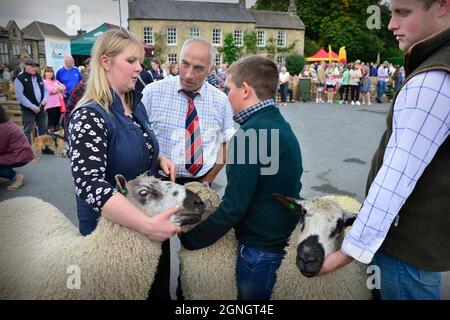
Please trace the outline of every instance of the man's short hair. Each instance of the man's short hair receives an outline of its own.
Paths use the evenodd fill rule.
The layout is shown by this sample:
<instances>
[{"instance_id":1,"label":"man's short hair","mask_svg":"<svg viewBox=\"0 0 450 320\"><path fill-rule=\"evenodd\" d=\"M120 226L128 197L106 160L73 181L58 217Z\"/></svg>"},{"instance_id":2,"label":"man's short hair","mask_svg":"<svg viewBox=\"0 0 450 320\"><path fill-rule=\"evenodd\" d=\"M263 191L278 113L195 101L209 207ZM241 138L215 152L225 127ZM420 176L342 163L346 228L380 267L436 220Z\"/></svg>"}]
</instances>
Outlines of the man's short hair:
<instances>
[{"instance_id":1,"label":"man's short hair","mask_svg":"<svg viewBox=\"0 0 450 320\"><path fill-rule=\"evenodd\" d=\"M423 2L424 8L426 10L430 9L430 8L433 4L433 3L437 1L438 0L418 0L422 2Z\"/></svg>"},{"instance_id":2,"label":"man's short hair","mask_svg":"<svg viewBox=\"0 0 450 320\"><path fill-rule=\"evenodd\" d=\"M239 60L233 63L228 70L228 75L231 75L232 81L237 88L241 88L244 81L253 88L258 99L262 101L274 97L278 88L279 76L276 64L268 58L258 55L254 55Z\"/></svg>"},{"instance_id":3,"label":"man's short hair","mask_svg":"<svg viewBox=\"0 0 450 320\"><path fill-rule=\"evenodd\" d=\"M212 67L214 65L214 61L217 51L209 41L204 38L200 37L192 37L194 38L190 38L185 41L180 52L180 61L183 59L186 49L190 44L195 43L201 43L205 45L208 49L208 51L210 55L210 59L209 63L208 68Z\"/></svg>"}]
</instances>

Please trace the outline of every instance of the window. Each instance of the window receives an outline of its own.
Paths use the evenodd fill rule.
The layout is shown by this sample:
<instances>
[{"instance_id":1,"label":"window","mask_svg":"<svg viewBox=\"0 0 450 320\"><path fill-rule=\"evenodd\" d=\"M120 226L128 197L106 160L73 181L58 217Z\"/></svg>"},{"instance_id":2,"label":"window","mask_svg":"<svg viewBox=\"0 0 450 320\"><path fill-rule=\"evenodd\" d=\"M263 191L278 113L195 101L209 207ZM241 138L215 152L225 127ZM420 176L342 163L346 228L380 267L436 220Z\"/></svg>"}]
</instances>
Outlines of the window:
<instances>
[{"instance_id":1,"label":"window","mask_svg":"<svg viewBox=\"0 0 450 320\"><path fill-rule=\"evenodd\" d=\"M285 66L285 56L278 56L277 59L277 63L282 66Z\"/></svg>"},{"instance_id":2,"label":"window","mask_svg":"<svg viewBox=\"0 0 450 320\"><path fill-rule=\"evenodd\" d=\"M18 43L13 43L13 56L20 56L21 50L20 44Z\"/></svg>"},{"instance_id":3,"label":"window","mask_svg":"<svg viewBox=\"0 0 450 320\"><path fill-rule=\"evenodd\" d=\"M266 43L265 36L265 31L258 30L257 33L257 46L260 47L265 47Z\"/></svg>"},{"instance_id":4,"label":"window","mask_svg":"<svg viewBox=\"0 0 450 320\"><path fill-rule=\"evenodd\" d=\"M176 45L177 43L177 29L173 27L169 27L171 28L167 28L167 44L170 45Z\"/></svg>"},{"instance_id":5,"label":"window","mask_svg":"<svg viewBox=\"0 0 450 320\"><path fill-rule=\"evenodd\" d=\"M0 56L1 62L5 64L9 64L9 60L8 49L7 43L0 43Z\"/></svg>"},{"instance_id":6,"label":"window","mask_svg":"<svg viewBox=\"0 0 450 320\"><path fill-rule=\"evenodd\" d=\"M279 31L278 34L278 47L282 47L280 48L286 47L286 32L282 31Z\"/></svg>"},{"instance_id":7,"label":"window","mask_svg":"<svg viewBox=\"0 0 450 320\"><path fill-rule=\"evenodd\" d=\"M152 27L144 27L143 30L143 42L146 44L154 44L153 29Z\"/></svg>"},{"instance_id":8,"label":"window","mask_svg":"<svg viewBox=\"0 0 450 320\"><path fill-rule=\"evenodd\" d=\"M216 54L214 60L215 65L219 67L220 67L220 66L222 63L222 55L220 54Z\"/></svg>"},{"instance_id":9,"label":"window","mask_svg":"<svg viewBox=\"0 0 450 320\"><path fill-rule=\"evenodd\" d=\"M243 44L243 31L241 30L235 30L234 33L234 43L237 47L241 47Z\"/></svg>"},{"instance_id":10,"label":"window","mask_svg":"<svg viewBox=\"0 0 450 320\"><path fill-rule=\"evenodd\" d=\"M198 37L200 37L200 32L199 28L191 28L190 33L191 38Z\"/></svg>"},{"instance_id":11,"label":"window","mask_svg":"<svg viewBox=\"0 0 450 320\"><path fill-rule=\"evenodd\" d=\"M30 44L24 44L24 49L25 47L26 52L28 55L28 57L32 59L32 45Z\"/></svg>"},{"instance_id":12,"label":"window","mask_svg":"<svg viewBox=\"0 0 450 320\"><path fill-rule=\"evenodd\" d=\"M169 53L168 56L168 62L171 63L176 63L178 62L177 53Z\"/></svg>"},{"instance_id":13,"label":"window","mask_svg":"<svg viewBox=\"0 0 450 320\"><path fill-rule=\"evenodd\" d=\"M221 29L213 29L212 32L212 39L213 45L217 45L220 46L221 44Z\"/></svg>"}]
</instances>

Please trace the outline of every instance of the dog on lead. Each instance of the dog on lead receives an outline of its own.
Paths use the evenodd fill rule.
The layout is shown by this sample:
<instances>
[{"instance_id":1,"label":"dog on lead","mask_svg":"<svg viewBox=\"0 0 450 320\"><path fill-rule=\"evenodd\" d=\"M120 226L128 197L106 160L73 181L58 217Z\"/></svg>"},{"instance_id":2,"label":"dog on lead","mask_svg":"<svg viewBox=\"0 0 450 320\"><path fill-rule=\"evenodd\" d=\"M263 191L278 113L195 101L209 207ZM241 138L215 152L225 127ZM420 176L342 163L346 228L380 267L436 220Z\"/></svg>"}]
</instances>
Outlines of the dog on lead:
<instances>
[{"instance_id":1,"label":"dog on lead","mask_svg":"<svg viewBox=\"0 0 450 320\"><path fill-rule=\"evenodd\" d=\"M64 157L66 156L66 152L64 144L64 130L62 129L55 132L48 132L48 134L35 137L33 141L32 148L34 152L35 156L35 160L39 160L43 150L47 148L51 150L56 156L60 156Z\"/></svg>"}]
</instances>

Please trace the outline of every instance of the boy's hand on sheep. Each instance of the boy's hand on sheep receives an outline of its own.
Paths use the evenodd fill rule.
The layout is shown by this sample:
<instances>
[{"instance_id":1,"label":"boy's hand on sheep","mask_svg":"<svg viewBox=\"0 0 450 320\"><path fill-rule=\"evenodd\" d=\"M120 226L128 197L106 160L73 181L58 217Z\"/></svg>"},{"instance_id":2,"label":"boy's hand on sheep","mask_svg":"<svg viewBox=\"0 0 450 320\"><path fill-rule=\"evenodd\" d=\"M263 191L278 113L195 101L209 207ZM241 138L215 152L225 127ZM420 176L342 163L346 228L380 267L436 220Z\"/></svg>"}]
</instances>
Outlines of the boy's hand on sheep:
<instances>
[{"instance_id":1,"label":"boy's hand on sheep","mask_svg":"<svg viewBox=\"0 0 450 320\"><path fill-rule=\"evenodd\" d=\"M340 250L336 250L338 251L333 252L326 256L321 269L319 273L316 275L321 276L323 276L335 271L347 265L354 260L353 259L353 258L345 254Z\"/></svg>"},{"instance_id":2,"label":"boy's hand on sheep","mask_svg":"<svg viewBox=\"0 0 450 320\"><path fill-rule=\"evenodd\" d=\"M181 233L181 227L178 225L171 222L171 217L183 208L180 206L176 206L163 211L158 214L148 218L147 222L144 227L142 231L146 236L152 240L161 242L166 240L176 234Z\"/></svg>"}]
</instances>

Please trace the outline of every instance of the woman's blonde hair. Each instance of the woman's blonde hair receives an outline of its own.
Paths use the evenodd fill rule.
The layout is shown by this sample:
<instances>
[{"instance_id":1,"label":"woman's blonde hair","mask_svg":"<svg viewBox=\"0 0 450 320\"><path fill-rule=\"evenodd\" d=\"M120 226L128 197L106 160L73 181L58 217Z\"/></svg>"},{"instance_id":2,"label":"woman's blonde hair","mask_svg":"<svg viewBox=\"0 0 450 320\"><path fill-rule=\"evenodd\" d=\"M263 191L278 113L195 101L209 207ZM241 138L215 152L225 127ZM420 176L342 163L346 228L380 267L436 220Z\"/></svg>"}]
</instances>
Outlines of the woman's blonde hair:
<instances>
[{"instance_id":1,"label":"woman's blonde hair","mask_svg":"<svg viewBox=\"0 0 450 320\"><path fill-rule=\"evenodd\" d=\"M141 63L143 62L144 56L144 48L141 42L130 32L122 28L120 29L109 30L103 33L96 41L91 54L91 67L88 81L86 85L86 92L77 104L76 108L91 102L97 103L107 111L109 111L109 107L112 103L114 98L107 80L105 69L101 66L101 57L105 55L112 59L118 55L127 47L131 45L135 47L135 50L139 52ZM127 104L132 104L132 93L130 92L126 94L125 100Z\"/></svg>"}]
</instances>

